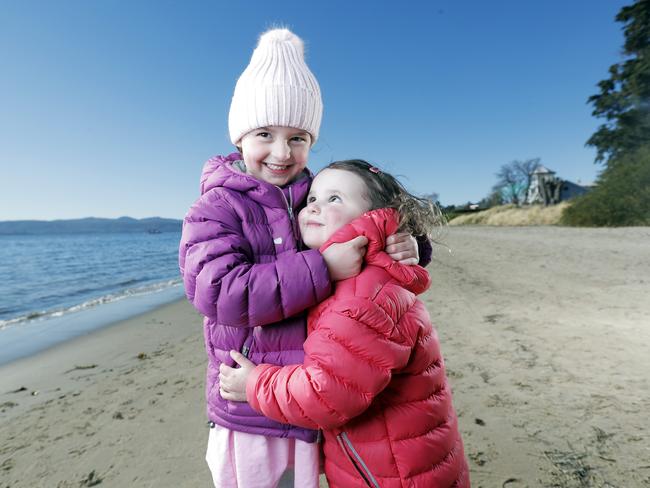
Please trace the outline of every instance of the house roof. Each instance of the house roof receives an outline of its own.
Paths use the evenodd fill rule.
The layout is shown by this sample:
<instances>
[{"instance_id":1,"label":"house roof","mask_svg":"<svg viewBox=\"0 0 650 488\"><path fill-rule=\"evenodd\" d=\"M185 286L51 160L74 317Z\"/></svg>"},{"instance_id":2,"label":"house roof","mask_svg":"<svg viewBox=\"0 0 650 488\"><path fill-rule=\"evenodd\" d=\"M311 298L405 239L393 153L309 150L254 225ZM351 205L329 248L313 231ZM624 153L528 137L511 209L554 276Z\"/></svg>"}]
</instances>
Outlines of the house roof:
<instances>
[{"instance_id":1,"label":"house roof","mask_svg":"<svg viewBox=\"0 0 650 488\"><path fill-rule=\"evenodd\" d=\"M535 170L533 173L534 174L555 174L555 172L551 170L540 164Z\"/></svg>"}]
</instances>

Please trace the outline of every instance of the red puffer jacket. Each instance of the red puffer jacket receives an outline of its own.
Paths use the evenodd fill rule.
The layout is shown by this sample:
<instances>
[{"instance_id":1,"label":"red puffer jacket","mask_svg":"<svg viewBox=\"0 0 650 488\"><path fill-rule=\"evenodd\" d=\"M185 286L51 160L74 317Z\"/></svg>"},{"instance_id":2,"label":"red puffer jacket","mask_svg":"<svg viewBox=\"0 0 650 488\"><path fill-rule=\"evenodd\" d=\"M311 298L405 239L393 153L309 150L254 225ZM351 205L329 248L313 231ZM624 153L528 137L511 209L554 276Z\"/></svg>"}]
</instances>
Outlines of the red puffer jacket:
<instances>
[{"instance_id":1,"label":"red puffer jacket","mask_svg":"<svg viewBox=\"0 0 650 488\"><path fill-rule=\"evenodd\" d=\"M437 336L424 304L415 296L428 288L430 280L426 271L418 266L405 266L393 261L383 252L386 237L398 228L398 216L394 210L382 209L369 212L338 231L324 247L362 235L369 239L365 267L358 276L337 283L334 294L312 310L309 316L309 335L304 346L305 364L282 367L264 364L257 366L247 382L247 399L254 409L273 419L290 424L324 430L325 471L331 487L423 487L470 487L468 470Z\"/></svg>"}]
</instances>

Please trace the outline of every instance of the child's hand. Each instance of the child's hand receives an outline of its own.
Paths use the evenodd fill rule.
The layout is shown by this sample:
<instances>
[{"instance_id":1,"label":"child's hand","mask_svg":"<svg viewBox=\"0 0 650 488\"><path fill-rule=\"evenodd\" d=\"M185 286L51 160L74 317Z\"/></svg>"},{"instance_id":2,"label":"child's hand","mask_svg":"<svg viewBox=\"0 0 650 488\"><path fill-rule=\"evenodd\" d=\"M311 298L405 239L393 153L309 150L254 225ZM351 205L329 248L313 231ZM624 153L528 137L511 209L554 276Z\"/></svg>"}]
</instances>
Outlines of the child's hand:
<instances>
[{"instance_id":1,"label":"child's hand","mask_svg":"<svg viewBox=\"0 0 650 488\"><path fill-rule=\"evenodd\" d=\"M415 265L419 263L418 245L417 241L411 234L405 233L396 233L387 237L385 251L392 259L406 265Z\"/></svg>"},{"instance_id":2,"label":"child's hand","mask_svg":"<svg viewBox=\"0 0 650 488\"><path fill-rule=\"evenodd\" d=\"M220 373L219 377L220 391L222 398L233 401L246 401L246 382L249 375L256 366L249 360L239 352L232 350L229 354L235 362L240 365L240 368L232 368L223 363L220 366Z\"/></svg>"},{"instance_id":3,"label":"child's hand","mask_svg":"<svg viewBox=\"0 0 650 488\"><path fill-rule=\"evenodd\" d=\"M366 250L368 239L363 236L359 236L346 242L342 243L333 244L325 250L322 254L329 272L331 281L338 281L353 277L360 273L361 267Z\"/></svg>"}]
</instances>

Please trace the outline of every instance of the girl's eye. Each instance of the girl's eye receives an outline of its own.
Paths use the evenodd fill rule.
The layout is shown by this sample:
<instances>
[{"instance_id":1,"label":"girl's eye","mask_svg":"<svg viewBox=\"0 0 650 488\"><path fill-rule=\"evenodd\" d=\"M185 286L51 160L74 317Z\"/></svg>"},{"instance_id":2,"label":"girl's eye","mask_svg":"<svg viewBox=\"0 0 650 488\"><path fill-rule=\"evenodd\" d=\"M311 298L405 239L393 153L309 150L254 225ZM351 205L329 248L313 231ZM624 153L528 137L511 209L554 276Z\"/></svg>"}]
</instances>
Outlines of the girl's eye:
<instances>
[{"instance_id":1,"label":"girl's eye","mask_svg":"<svg viewBox=\"0 0 650 488\"><path fill-rule=\"evenodd\" d=\"M266 132L260 132L256 135L263 138L267 138L270 137L270 133Z\"/></svg>"},{"instance_id":2,"label":"girl's eye","mask_svg":"<svg viewBox=\"0 0 650 488\"><path fill-rule=\"evenodd\" d=\"M329 197L328 201L331 202L341 201L341 199L340 197L336 195L333 195Z\"/></svg>"},{"instance_id":3,"label":"girl's eye","mask_svg":"<svg viewBox=\"0 0 650 488\"><path fill-rule=\"evenodd\" d=\"M307 203L312 203L316 200L315 197L311 196L310 195L307 199Z\"/></svg>"},{"instance_id":4,"label":"girl's eye","mask_svg":"<svg viewBox=\"0 0 650 488\"><path fill-rule=\"evenodd\" d=\"M292 139L292 141L300 143L306 143L306 138L299 136L294 136Z\"/></svg>"}]
</instances>

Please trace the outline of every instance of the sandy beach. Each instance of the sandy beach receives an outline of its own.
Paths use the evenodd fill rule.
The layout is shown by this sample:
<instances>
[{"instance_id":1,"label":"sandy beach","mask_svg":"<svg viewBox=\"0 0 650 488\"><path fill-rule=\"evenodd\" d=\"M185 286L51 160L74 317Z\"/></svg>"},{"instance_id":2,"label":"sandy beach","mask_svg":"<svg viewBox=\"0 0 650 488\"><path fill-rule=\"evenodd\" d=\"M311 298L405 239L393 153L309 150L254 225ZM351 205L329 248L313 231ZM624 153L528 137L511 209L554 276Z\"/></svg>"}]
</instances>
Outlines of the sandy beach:
<instances>
[{"instance_id":1,"label":"sandy beach","mask_svg":"<svg viewBox=\"0 0 650 488\"><path fill-rule=\"evenodd\" d=\"M447 249L441 246L429 268L434 283L424 297L441 339L475 488L574 487L612 487L629 488L650 486L650 437L647 420L650 400L650 228L580 229L553 227L449 227L443 239ZM200 316L183 300L79 338L0 368L0 488L67 487L211 487L209 472L203 459L207 435L203 399L204 352Z\"/></svg>"}]
</instances>

